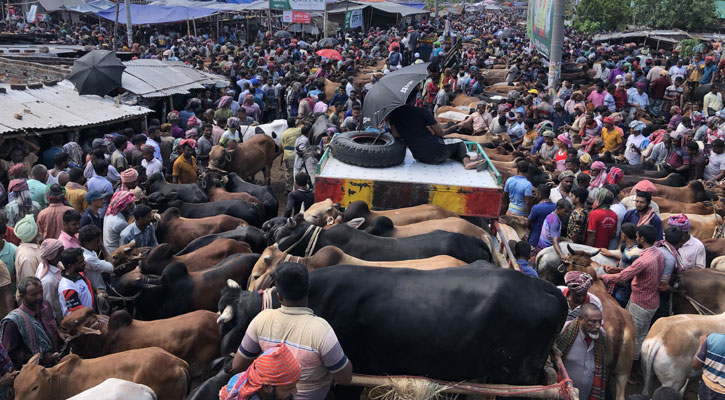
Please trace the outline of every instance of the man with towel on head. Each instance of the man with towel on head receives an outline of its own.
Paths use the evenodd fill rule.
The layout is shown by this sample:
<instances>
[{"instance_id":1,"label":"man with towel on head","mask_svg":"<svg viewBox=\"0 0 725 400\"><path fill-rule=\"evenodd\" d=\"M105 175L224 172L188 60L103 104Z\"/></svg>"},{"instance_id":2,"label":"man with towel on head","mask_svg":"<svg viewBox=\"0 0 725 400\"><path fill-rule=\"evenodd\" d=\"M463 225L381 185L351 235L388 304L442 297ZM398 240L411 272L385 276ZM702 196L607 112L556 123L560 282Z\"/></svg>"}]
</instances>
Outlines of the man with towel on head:
<instances>
[{"instance_id":1,"label":"man with towel on head","mask_svg":"<svg viewBox=\"0 0 725 400\"><path fill-rule=\"evenodd\" d=\"M685 213L669 217L668 224L671 227L679 227L683 233L681 244L678 250L681 258L684 269L706 268L706 253L704 245L700 240L690 235L690 221Z\"/></svg>"},{"instance_id":2,"label":"man with towel on head","mask_svg":"<svg viewBox=\"0 0 725 400\"><path fill-rule=\"evenodd\" d=\"M63 316L58 296L57 297L58 285L61 279L61 269L57 266L60 259L61 252L64 250L62 243L56 239L44 239L40 246L40 256L42 261L36 272L36 277L39 278L43 287L43 297L51 306L54 317L57 322L62 320Z\"/></svg>"},{"instance_id":3,"label":"man with towel on head","mask_svg":"<svg viewBox=\"0 0 725 400\"><path fill-rule=\"evenodd\" d=\"M593 294L587 293L593 283L593 279L591 275L582 271L571 271L565 274L564 280L566 286L557 286L567 300L568 308L567 322L576 319L579 315L581 310L581 306L586 303L591 303L601 310L603 310L601 300Z\"/></svg>"},{"instance_id":4,"label":"man with towel on head","mask_svg":"<svg viewBox=\"0 0 725 400\"><path fill-rule=\"evenodd\" d=\"M42 234L38 233L38 228L32 215L26 215L15 225L14 233L22 242L18 247L16 251L15 260L16 282L20 282L24 277L34 277L37 269L39 265L42 261L39 244L42 240Z\"/></svg>"},{"instance_id":5,"label":"man with towel on head","mask_svg":"<svg viewBox=\"0 0 725 400\"><path fill-rule=\"evenodd\" d=\"M296 385L301 376L301 366L285 343L281 343L269 349L259 356L246 371L233 376L230 380L219 392L219 400L291 400L296 393Z\"/></svg>"}]
</instances>

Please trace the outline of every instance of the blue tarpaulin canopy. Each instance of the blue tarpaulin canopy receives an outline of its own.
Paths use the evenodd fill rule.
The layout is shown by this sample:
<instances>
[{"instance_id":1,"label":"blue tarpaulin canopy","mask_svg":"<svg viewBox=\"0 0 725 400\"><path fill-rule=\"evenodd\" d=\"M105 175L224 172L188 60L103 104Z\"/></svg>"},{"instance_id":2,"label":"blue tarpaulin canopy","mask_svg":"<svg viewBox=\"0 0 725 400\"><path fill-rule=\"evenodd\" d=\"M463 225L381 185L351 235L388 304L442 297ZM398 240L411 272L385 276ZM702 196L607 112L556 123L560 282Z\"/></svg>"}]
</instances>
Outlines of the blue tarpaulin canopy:
<instances>
[{"instance_id":1,"label":"blue tarpaulin canopy","mask_svg":"<svg viewBox=\"0 0 725 400\"><path fill-rule=\"evenodd\" d=\"M107 0L90 0L81 5L69 6L64 6L65 10L69 11L73 11L83 13L93 13L102 11L116 6L111 1Z\"/></svg>"},{"instance_id":2,"label":"blue tarpaulin canopy","mask_svg":"<svg viewBox=\"0 0 725 400\"><path fill-rule=\"evenodd\" d=\"M195 8L179 6L158 6L131 4L131 20L134 25L158 24L178 22L206 17L215 13L219 12L219 10L204 8ZM113 21L116 14L115 7L94 13L102 18ZM120 15L125 15L125 5L120 3L119 10Z\"/></svg>"}]
</instances>

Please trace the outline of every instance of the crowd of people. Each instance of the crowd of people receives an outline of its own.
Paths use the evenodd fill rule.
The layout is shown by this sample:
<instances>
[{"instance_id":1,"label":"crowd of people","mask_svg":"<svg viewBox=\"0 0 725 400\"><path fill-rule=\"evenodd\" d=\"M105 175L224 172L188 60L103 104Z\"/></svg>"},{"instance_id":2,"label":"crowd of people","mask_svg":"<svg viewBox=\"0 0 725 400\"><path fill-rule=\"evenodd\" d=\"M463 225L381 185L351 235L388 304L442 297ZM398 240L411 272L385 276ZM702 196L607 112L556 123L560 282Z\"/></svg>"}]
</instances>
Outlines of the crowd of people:
<instances>
[{"instance_id":1,"label":"crowd of people","mask_svg":"<svg viewBox=\"0 0 725 400\"><path fill-rule=\"evenodd\" d=\"M568 320L557 343L581 398L604 398L602 304L589 290L595 277L603 281L614 298L631 314L636 332L635 360L654 319L669 314L671 279L685 269L706 268L704 244L689 233L691 224L684 213L663 221L654 197L657 187L643 178L625 196L620 196L625 170L669 170L687 181L701 180L716 183L725 178L725 112L719 86L725 58L719 43L702 43L686 58L678 49L657 51L632 44L596 43L581 33L567 29L563 63L578 65L575 75L550 88L547 59L538 56L519 27L520 16L503 14L453 15L388 29L371 28L336 32L335 43L321 46L315 38L287 39L269 31L225 26L213 37L203 29L197 37L149 29L138 30L129 49L135 57L182 61L191 67L228 76L230 86L222 91L204 90L176 110L150 120L145 130L127 128L109 133L89 132L85 143L67 142L61 134L50 137L49 146L25 137L5 144L7 156L0 164L6 185L1 187L5 208L0 214L0 303L7 314L0 324L0 387L7 387L24 364L36 353L47 366L57 361L61 347L57 324L68 312L85 306L103 311L107 285L104 275L114 271L108 254L133 241L137 247L157 246L152 209L145 204L147 178L160 173L169 183L196 183L209 165L209 154L215 144L231 149L243 142L248 127L284 118L288 126L281 136L288 217L313 203L314 174L305 167L303 152L307 146L327 143L331 136L312 137L312 116L328 115L331 132L363 130L362 103L376 81L405 66L423 62L422 37L434 35L428 77L405 105L392 113L381 126L405 141L420 162L439 163L454 157L471 170L482 164L461 145L442 141L450 133L493 137L491 143L525 156L505 183L502 213L526 222L530 233L512 249L524 273L537 276L532 257L550 247L564 260L563 241L591 246L617 261L597 272L598 278L576 270L568 273L561 289L569 304ZM267 310L253 320L234 360L234 369L241 373L222 389L222 399L275 398L324 398L331 380L349 382L352 368L329 325L306 311L306 270L291 263L279 267L276 280L283 306L281 311ZM58 34L61 42L103 48L112 46L109 24L29 23L15 18L6 31ZM306 320L295 328L314 330L315 343L275 343L271 326L287 323L301 314ZM439 124L434 116L460 95L479 98L474 110L460 123ZM488 92L491 70L506 68L502 83L509 87L504 100L494 102ZM722 335L700 340L699 365L715 365L706 359L713 350L725 356ZM531 178L534 159L553 177L554 186ZM700 386L704 394L725 393L725 387L712 377ZM315 54L323 46L339 51L341 60L331 60ZM379 66L368 80L356 79L362 67ZM457 56L454 66L440 65L446 53ZM702 99L697 97L698 86L711 85ZM327 82L335 82L335 93L328 99Z\"/></svg>"}]
</instances>

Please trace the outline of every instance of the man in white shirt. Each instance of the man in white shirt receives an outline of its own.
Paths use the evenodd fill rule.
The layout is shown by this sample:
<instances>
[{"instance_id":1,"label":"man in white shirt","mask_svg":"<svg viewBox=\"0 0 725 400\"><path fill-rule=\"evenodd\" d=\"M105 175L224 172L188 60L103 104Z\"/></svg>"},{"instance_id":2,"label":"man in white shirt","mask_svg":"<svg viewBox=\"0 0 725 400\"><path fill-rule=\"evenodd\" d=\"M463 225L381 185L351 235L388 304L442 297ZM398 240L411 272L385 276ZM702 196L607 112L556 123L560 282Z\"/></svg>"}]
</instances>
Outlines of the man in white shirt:
<instances>
[{"instance_id":1,"label":"man in white shirt","mask_svg":"<svg viewBox=\"0 0 725 400\"><path fill-rule=\"evenodd\" d=\"M712 151L709 158L709 161L705 168L703 176L705 180L712 180L719 181L725 178L725 142L721 139L717 139L712 142Z\"/></svg>"},{"instance_id":2,"label":"man in white shirt","mask_svg":"<svg viewBox=\"0 0 725 400\"><path fill-rule=\"evenodd\" d=\"M682 59L678 59L677 64L672 66L669 71L669 74L673 82L675 81L677 77L681 77L684 81L686 73L687 73L687 69L684 65L683 67L683 63Z\"/></svg>"},{"instance_id":3,"label":"man in white shirt","mask_svg":"<svg viewBox=\"0 0 725 400\"><path fill-rule=\"evenodd\" d=\"M630 165L637 165L641 164L641 153L646 146L642 145L648 139L641 134L645 127L645 124L639 121L632 121L630 124L630 133L625 146L625 152L624 154L627 160Z\"/></svg>"},{"instance_id":4,"label":"man in white shirt","mask_svg":"<svg viewBox=\"0 0 725 400\"><path fill-rule=\"evenodd\" d=\"M62 320L63 316L61 306L57 295L59 283L61 280L61 269L57 266L61 258L61 254L63 250L63 246L59 240L55 239L45 239L40 246L40 256L42 261L37 270L35 276L40 279L43 287L43 298L50 303L56 321Z\"/></svg>"},{"instance_id":5,"label":"man in white shirt","mask_svg":"<svg viewBox=\"0 0 725 400\"><path fill-rule=\"evenodd\" d=\"M95 225L88 225L81 228L79 235L79 240L81 244L86 265L86 269L85 273L93 286L97 291L107 289L101 273L113 273L113 263L106 261L110 258L102 246L102 231ZM98 252L102 252L105 260L99 258Z\"/></svg>"},{"instance_id":6,"label":"man in white shirt","mask_svg":"<svg viewBox=\"0 0 725 400\"><path fill-rule=\"evenodd\" d=\"M63 317L67 316L71 312L84 307L95 308L95 296L93 292L93 288L90 282L83 272L85 268L85 262L82 249L78 248L73 248L62 251L61 260L65 268L62 273L62 277L58 286L57 295L62 309Z\"/></svg>"},{"instance_id":7,"label":"man in white shirt","mask_svg":"<svg viewBox=\"0 0 725 400\"><path fill-rule=\"evenodd\" d=\"M690 223L688 217L684 214L671 216L667 222L670 227L678 227L683 231L682 243L678 251L680 255L684 269L705 268L706 266L706 252L703 243L698 239L689 234L690 228Z\"/></svg>"},{"instance_id":8,"label":"man in white shirt","mask_svg":"<svg viewBox=\"0 0 725 400\"><path fill-rule=\"evenodd\" d=\"M159 160L154 157L154 150L153 146L147 145L142 145L141 148L143 159L141 165L145 168L146 176L147 178L157 173L162 172L163 164Z\"/></svg>"}]
</instances>

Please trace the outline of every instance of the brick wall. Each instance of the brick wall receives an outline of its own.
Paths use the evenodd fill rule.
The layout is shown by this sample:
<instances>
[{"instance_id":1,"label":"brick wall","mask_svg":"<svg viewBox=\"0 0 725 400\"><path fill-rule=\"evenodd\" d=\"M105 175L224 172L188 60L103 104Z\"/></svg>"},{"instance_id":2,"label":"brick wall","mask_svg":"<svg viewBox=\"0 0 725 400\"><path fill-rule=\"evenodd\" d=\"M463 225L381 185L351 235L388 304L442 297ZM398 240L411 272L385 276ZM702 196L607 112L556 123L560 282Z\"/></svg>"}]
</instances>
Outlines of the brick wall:
<instances>
[{"instance_id":1,"label":"brick wall","mask_svg":"<svg viewBox=\"0 0 725 400\"><path fill-rule=\"evenodd\" d=\"M42 81L59 81L65 79L70 76L71 70L71 66L51 65L43 64L35 62L31 62L0 57L0 82L11 83L44 82Z\"/></svg>"}]
</instances>

